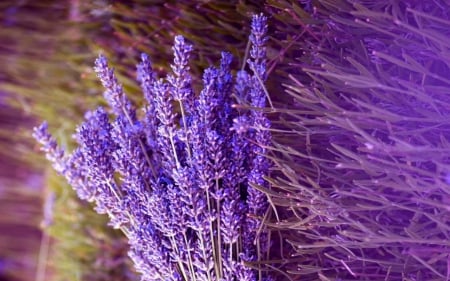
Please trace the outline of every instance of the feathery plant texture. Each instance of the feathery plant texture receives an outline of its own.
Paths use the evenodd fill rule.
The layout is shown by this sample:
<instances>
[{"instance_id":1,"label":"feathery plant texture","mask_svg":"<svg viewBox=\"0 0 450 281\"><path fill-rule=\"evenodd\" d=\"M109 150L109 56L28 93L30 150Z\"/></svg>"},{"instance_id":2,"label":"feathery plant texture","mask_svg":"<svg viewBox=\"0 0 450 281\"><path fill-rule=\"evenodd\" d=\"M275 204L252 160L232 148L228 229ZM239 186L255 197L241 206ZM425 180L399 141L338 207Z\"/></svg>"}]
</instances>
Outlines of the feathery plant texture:
<instances>
[{"instance_id":1,"label":"feathery plant texture","mask_svg":"<svg viewBox=\"0 0 450 281\"><path fill-rule=\"evenodd\" d=\"M270 164L265 155L271 140L269 131L270 123L261 110L267 104L263 83L266 78L266 18L259 14L252 19L251 46L249 64L252 75L244 70L239 71L234 82L230 71L231 55L223 52L220 66L206 69L203 76L203 88L197 98L193 91L188 63L192 47L182 36L175 36L173 70L165 80L156 78L147 56L143 54L138 68L138 79L147 103L142 118L125 94L114 73L108 66L104 55L97 58L95 70L106 90L104 96L115 118L110 122L108 113L101 107L86 114L86 120L78 127L75 138L79 146L68 156L48 132L46 123L35 129L34 136L39 141L56 171L65 176L80 198L95 203L96 212L108 214L111 226L121 229L128 238L130 246L129 254L137 269L145 280L273 280L260 265L271 244L260 221L269 207L264 195L254 187L268 185L263 178L268 172ZM233 108L232 93L254 109L240 112ZM173 105L178 104L180 114L174 114ZM255 269L244 264L260 264Z\"/></svg>"},{"instance_id":2,"label":"feathery plant texture","mask_svg":"<svg viewBox=\"0 0 450 281\"><path fill-rule=\"evenodd\" d=\"M279 126L284 126L284 138L274 134L275 148L279 154L275 165L283 175L270 179L276 191L270 194L272 202L291 211L291 216L272 225L281 229L292 228L284 237L296 250L297 260L292 259L291 271L301 280L444 280L450 279L449 256L450 251L448 203L449 187L449 104L448 91L450 87L448 76L450 61L448 55L450 22L449 5L444 1L308 1L312 18L304 18L312 35L299 48L298 60L292 66L298 69L291 72L291 82L284 85L291 98L290 106L276 109L280 112Z\"/></svg>"}]
</instances>

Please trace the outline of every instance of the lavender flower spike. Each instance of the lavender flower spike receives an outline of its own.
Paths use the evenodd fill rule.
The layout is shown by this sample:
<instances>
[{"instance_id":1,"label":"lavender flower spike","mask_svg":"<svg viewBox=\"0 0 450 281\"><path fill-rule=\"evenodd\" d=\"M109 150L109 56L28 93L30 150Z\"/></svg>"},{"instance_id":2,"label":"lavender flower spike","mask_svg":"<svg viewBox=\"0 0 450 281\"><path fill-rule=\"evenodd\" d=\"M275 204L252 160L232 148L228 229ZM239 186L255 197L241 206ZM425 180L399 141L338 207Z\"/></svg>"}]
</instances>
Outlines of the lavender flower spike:
<instances>
[{"instance_id":1,"label":"lavender flower spike","mask_svg":"<svg viewBox=\"0 0 450 281\"><path fill-rule=\"evenodd\" d=\"M252 32L249 38L252 44L250 52L251 59L248 60L250 67L254 74L254 78L260 86L254 86L260 88L264 92L265 96L261 99L255 103L254 101L252 105L258 107L265 107L265 102L266 98L272 109L274 108L273 104L267 91L264 85L264 81L265 81L267 77L266 68L267 59L266 58L266 49L265 44L268 39L266 35L267 33L267 19L264 15L260 14L261 15L255 15L252 20Z\"/></svg>"},{"instance_id":2,"label":"lavender flower spike","mask_svg":"<svg viewBox=\"0 0 450 281\"><path fill-rule=\"evenodd\" d=\"M79 149L75 150L71 155L65 155L64 150L57 145L56 140L52 137L48 131L48 122L44 122L38 127L34 128L33 136L41 145L41 150L45 152L48 160L52 162L55 171L65 177L68 182L73 188L81 199L86 200L90 202L94 201L94 194L89 184L86 179L86 174L84 170L80 168L80 162L84 161L80 153Z\"/></svg>"},{"instance_id":3,"label":"lavender flower spike","mask_svg":"<svg viewBox=\"0 0 450 281\"><path fill-rule=\"evenodd\" d=\"M193 102L195 98L191 84L191 77L189 73L189 66L188 66L190 54L193 50L192 45L186 43L184 37L179 35L175 37L175 42L173 47L174 55L174 62L171 66L174 75L168 75L167 80L171 87L171 92L173 99L179 102L182 122L183 132L186 135L182 138L188 138L187 112L191 110L193 106ZM189 145L185 140L187 154L191 157L191 150Z\"/></svg>"},{"instance_id":4,"label":"lavender flower spike","mask_svg":"<svg viewBox=\"0 0 450 281\"><path fill-rule=\"evenodd\" d=\"M144 97L147 102L147 104L144 109L145 114L145 118L143 123L145 127L145 133L147 136L147 142L151 150L156 150L156 141L157 137L156 134L158 122L156 115L155 102L155 94L153 90L154 85L156 81L156 75L153 70L149 57L145 54L141 54L141 61L137 67L137 80L140 84Z\"/></svg>"},{"instance_id":5,"label":"lavender flower spike","mask_svg":"<svg viewBox=\"0 0 450 281\"><path fill-rule=\"evenodd\" d=\"M109 105L113 108L115 115L125 114L130 123L134 123L135 113L132 107L131 103L124 93L122 85L118 81L114 73L114 70L109 68L107 60L103 55L99 55L99 56L96 60L94 69L97 75L105 89L104 96Z\"/></svg>"},{"instance_id":6,"label":"lavender flower spike","mask_svg":"<svg viewBox=\"0 0 450 281\"><path fill-rule=\"evenodd\" d=\"M268 18L261 14L259 15L255 15L252 20L252 31L250 36L250 40L252 44L250 52L251 60L248 61L253 71L256 71L257 75L264 81L266 77L265 78L266 60L266 49L265 45L268 38L266 37L267 31L267 19Z\"/></svg>"},{"instance_id":7,"label":"lavender flower spike","mask_svg":"<svg viewBox=\"0 0 450 281\"><path fill-rule=\"evenodd\" d=\"M59 173L63 173L66 165L64 157L64 151L60 148L58 146L55 139L52 137L48 131L48 123L44 122L38 127L34 128L33 137L42 145L41 150L45 152L47 159L53 163L53 168Z\"/></svg>"},{"instance_id":8,"label":"lavender flower spike","mask_svg":"<svg viewBox=\"0 0 450 281\"><path fill-rule=\"evenodd\" d=\"M171 66L174 75L169 75L168 80L170 84L174 87L173 94L174 99L182 101L192 98L193 91L190 87L191 79L189 72L189 68L188 64L190 55L193 49L192 45L188 44L185 40L183 36L175 36L175 43L173 48L174 54L174 62Z\"/></svg>"},{"instance_id":9,"label":"lavender flower spike","mask_svg":"<svg viewBox=\"0 0 450 281\"><path fill-rule=\"evenodd\" d=\"M268 130L270 126L270 122L261 109L265 107L267 93L265 93L263 81L265 80L266 72L266 54L265 47L267 27L266 22L266 17L260 15L254 17L252 23L252 32L249 39L252 43L251 58L248 62L253 72L253 76L248 78L251 85L249 91L251 105L258 109L252 110L250 118L253 130L249 132L250 138L255 140L256 144L250 144L252 154L253 152L252 165L248 177L248 197L247 202L250 216L246 218L246 229L249 234L245 238L246 255L248 259L257 260L261 259L261 254L266 252L269 246L265 241L267 237L265 233L258 233L261 226L261 220L254 218L262 218L267 210L268 204L266 195L255 188L255 186L268 187L268 183L264 180L264 176L268 173L270 166L270 162L266 157L267 151L266 147L271 145L271 136ZM235 120L235 128L239 130L239 125L246 127L243 118Z\"/></svg>"}]
</instances>

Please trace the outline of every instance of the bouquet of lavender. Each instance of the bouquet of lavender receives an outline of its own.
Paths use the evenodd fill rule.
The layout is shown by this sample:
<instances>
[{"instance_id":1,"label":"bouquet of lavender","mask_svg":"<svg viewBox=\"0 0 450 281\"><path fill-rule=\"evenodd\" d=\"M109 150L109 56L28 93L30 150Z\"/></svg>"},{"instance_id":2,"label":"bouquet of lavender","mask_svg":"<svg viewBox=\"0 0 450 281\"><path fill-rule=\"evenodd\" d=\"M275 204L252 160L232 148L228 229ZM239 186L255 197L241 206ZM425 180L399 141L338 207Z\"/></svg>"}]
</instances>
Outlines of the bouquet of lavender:
<instances>
[{"instance_id":1,"label":"bouquet of lavender","mask_svg":"<svg viewBox=\"0 0 450 281\"><path fill-rule=\"evenodd\" d=\"M101 56L96 61L95 71L106 89L104 96L111 108L114 119L101 107L86 114L86 120L77 129L75 139L79 146L69 155L57 146L55 139L49 134L46 123L35 129L34 136L41 144L54 168L68 180L80 198L95 203L96 212L108 214L111 226L121 229L128 238L130 246L129 255L144 280L269 280L270 276L244 265L250 262L258 262L268 250L269 242L260 224L268 206L266 196L258 190L268 184L263 178L269 168L269 161L265 158L266 148L270 143L269 121L259 108L265 107L266 99L263 83L266 78L266 18L261 15L253 16L250 39L252 46L248 63L252 72L239 71L234 79L230 71L231 55L223 52L220 66L206 69L203 76L203 89L197 96L193 90L188 63L192 48L182 36L175 37L173 71L165 80L156 78L147 56L143 55L137 69L138 77L146 102L143 112L137 111L126 96L113 71L109 68L105 57ZM233 94L240 103L247 105L248 110L238 111L233 105Z\"/></svg>"}]
</instances>

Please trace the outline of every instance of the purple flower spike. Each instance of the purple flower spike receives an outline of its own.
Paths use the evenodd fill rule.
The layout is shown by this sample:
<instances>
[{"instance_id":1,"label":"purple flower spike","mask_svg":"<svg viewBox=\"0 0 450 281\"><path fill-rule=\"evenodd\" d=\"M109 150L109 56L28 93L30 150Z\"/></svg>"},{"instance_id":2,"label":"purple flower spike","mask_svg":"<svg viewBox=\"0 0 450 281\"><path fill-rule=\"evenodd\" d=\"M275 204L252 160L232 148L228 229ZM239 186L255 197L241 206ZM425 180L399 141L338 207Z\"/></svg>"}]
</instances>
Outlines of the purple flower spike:
<instances>
[{"instance_id":1,"label":"purple flower spike","mask_svg":"<svg viewBox=\"0 0 450 281\"><path fill-rule=\"evenodd\" d=\"M96 60L94 69L97 75L105 89L104 95L105 99L112 108L116 115L125 114L131 123L135 118L135 113L131 103L124 93L122 85L118 82L113 69L109 68L107 60L103 55L99 55L99 56Z\"/></svg>"},{"instance_id":2,"label":"purple flower spike","mask_svg":"<svg viewBox=\"0 0 450 281\"><path fill-rule=\"evenodd\" d=\"M144 96L149 103L152 103L153 96L151 92L152 92L152 87L156 80L156 76L153 70L151 63L147 54L141 54L141 63L138 64L137 69L137 80L140 84L141 87L143 91Z\"/></svg>"},{"instance_id":3,"label":"purple flower spike","mask_svg":"<svg viewBox=\"0 0 450 281\"><path fill-rule=\"evenodd\" d=\"M55 170L60 174L64 176L68 182L73 188L81 199L86 200L90 202L94 201L95 193L89 184L86 178L87 172L84 165L84 159L80 149L76 149L70 156L66 156L63 150L57 145L56 140L52 137L48 131L48 125L46 121L34 129L33 137L41 144L41 150L45 152L47 159L51 161Z\"/></svg>"},{"instance_id":4,"label":"purple flower spike","mask_svg":"<svg viewBox=\"0 0 450 281\"><path fill-rule=\"evenodd\" d=\"M51 135L48 131L48 122L44 122L38 127L34 128L33 136L41 145L41 150L46 153L47 159L53 163L53 167L58 173L62 173L65 169L66 165L64 157L64 150L58 147L55 139Z\"/></svg>"},{"instance_id":5,"label":"purple flower spike","mask_svg":"<svg viewBox=\"0 0 450 281\"><path fill-rule=\"evenodd\" d=\"M252 59L249 63L253 71L255 71L261 79L261 80L265 80L266 56L266 49L265 45L267 40L266 33L267 35L267 17L261 14L259 15L255 15L252 20L252 31L250 36L250 40L252 44L250 55Z\"/></svg>"},{"instance_id":6,"label":"purple flower spike","mask_svg":"<svg viewBox=\"0 0 450 281\"><path fill-rule=\"evenodd\" d=\"M190 68L188 66L190 54L193 49L192 45L188 44L185 40L183 36L175 36L175 43L173 48L174 54L174 61L171 67L174 75L168 75L168 81L172 88L173 98L176 100L190 103L193 99L193 92L191 88L191 77L189 73Z\"/></svg>"}]
</instances>

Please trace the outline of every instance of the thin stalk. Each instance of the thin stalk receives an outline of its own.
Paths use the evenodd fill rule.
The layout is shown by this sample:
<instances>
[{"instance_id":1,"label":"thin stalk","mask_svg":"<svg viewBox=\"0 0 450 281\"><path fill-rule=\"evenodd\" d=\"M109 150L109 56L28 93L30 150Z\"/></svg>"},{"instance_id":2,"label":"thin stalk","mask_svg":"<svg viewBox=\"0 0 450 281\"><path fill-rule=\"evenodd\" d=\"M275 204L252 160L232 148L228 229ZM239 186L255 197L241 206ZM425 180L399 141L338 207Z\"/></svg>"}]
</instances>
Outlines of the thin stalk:
<instances>
[{"instance_id":1,"label":"thin stalk","mask_svg":"<svg viewBox=\"0 0 450 281\"><path fill-rule=\"evenodd\" d=\"M253 71L255 76L257 79L266 96L268 101L271 108L271 109L275 109L274 108L272 101L268 92L264 84L264 83L257 73L255 69L252 68Z\"/></svg>"},{"instance_id":2,"label":"thin stalk","mask_svg":"<svg viewBox=\"0 0 450 281\"><path fill-rule=\"evenodd\" d=\"M245 67L247 61L250 48L251 44L250 45L250 40L248 40L247 43L245 50L244 56L241 68L241 71L243 71Z\"/></svg>"},{"instance_id":3,"label":"thin stalk","mask_svg":"<svg viewBox=\"0 0 450 281\"><path fill-rule=\"evenodd\" d=\"M216 199L217 220L217 246L218 255L217 253L218 259L219 269L220 275L218 275L218 279L221 279L223 274L222 262L221 245L221 241L220 222L221 224L220 215L220 199ZM216 179L216 191L220 190L219 189L219 179Z\"/></svg>"},{"instance_id":4,"label":"thin stalk","mask_svg":"<svg viewBox=\"0 0 450 281\"><path fill-rule=\"evenodd\" d=\"M153 177L156 178L157 176L156 170L155 169L152 164L148 155L146 152L145 147L141 139L138 139L139 144L143 154L149 167L150 167ZM133 124L132 120L128 113L124 107L122 107L122 111L124 112L125 116L128 121L130 125L134 125ZM151 188L148 182L146 180L144 181L148 190L151 190Z\"/></svg>"},{"instance_id":5,"label":"thin stalk","mask_svg":"<svg viewBox=\"0 0 450 281\"><path fill-rule=\"evenodd\" d=\"M110 189L111 190L118 201L121 201L121 199L123 196L121 193L119 197L119 195L113 187L111 183L112 181L113 180L109 179L105 181L105 182ZM130 220L132 224L137 226L138 224L135 219L130 213L128 210L125 210L125 214L127 215ZM113 215L108 212L108 214L111 216L109 217L114 217ZM120 190L118 190L119 192L120 194Z\"/></svg>"},{"instance_id":6,"label":"thin stalk","mask_svg":"<svg viewBox=\"0 0 450 281\"><path fill-rule=\"evenodd\" d=\"M179 270L180 270L183 277L183 280L189 280L185 270L183 264L181 260L179 260L177 261ZM180 252L177 245L176 241L174 240L174 236L172 236L169 238L172 245L172 247L179 256L179 254Z\"/></svg>"},{"instance_id":7,"label":"thin stalk","mask_svg":"<svg viewBox=\"0 0 450 281\"><path fill-rule=\"evenodd\" d=\"M188 266L191 277L189 280L192 280L196 281L195 272L195 271L192 260L191 253L191 249L190 249L186 234L187 233L183 232L183 237L186 247L188 254Z\"/></svg>"},{"instance_id":8,"label":"thin stalk","mask_svg":"<svg viewBox=\"0 0 450 281\"><path fill-rule=\"evenodd\" d=\"M183 126L185 131L186 137L187 138L188 138L188 134L187 123L185 115L185 112L183 104L181 100L178 100L180 107L181 114L182 118ZM192 159L190 145L189 147L189 142L186 138L186 143L185 141L187 147L187 151L189 159Z\"/></svg>"},{"instance_id":9,"label":"thin stalk","mask_svg":"<svg viewBox=\"0 0 450 281\"><path fill-rule=\"evenodd\" d=\"M217 266L217 262L218 260L216 251L215 246L216 248L216 242L214 238L214 235L213 222L210 221L209 223L209 227L210 237L212 243L213 249L212 254L213 252L213 260L215 261L214 266L214 270L216 274L216 276L220 276L220 272ZM211 202L209 192L209 186L206 190L208 211L210 214L212 209Z\"/></svg>"},{"instance_id":10,"label":"thin stalk","mask_svg":"<svg viewBox=\"0 0 450 281\"><path fill-rule=\"evenodd\" d=\"M178 158L176 151L175 143L174 142L173 135L171 134L169 138L170 138L170 140L173 152L173 155L175 159L177 168L180 168L181 166L181 165Z\"/></svg>"},{"instance_id":11,"label":"thin stalk","mask_svg":"<svg viewBox=\"0 0 450 281\"><path fill-rule=\"evenodd\" d=\"M202 245L202 251L204 259L206 260L207 254L206 256L205 245L205 239L204 241L202 233L199 233L200 244ZM207 273L208 280L212 280L212 278L209 270L208 268ZM195 218L197 224L199 225L200 224L198 220L198 217Z\"/></svg>"}]
</instances>

